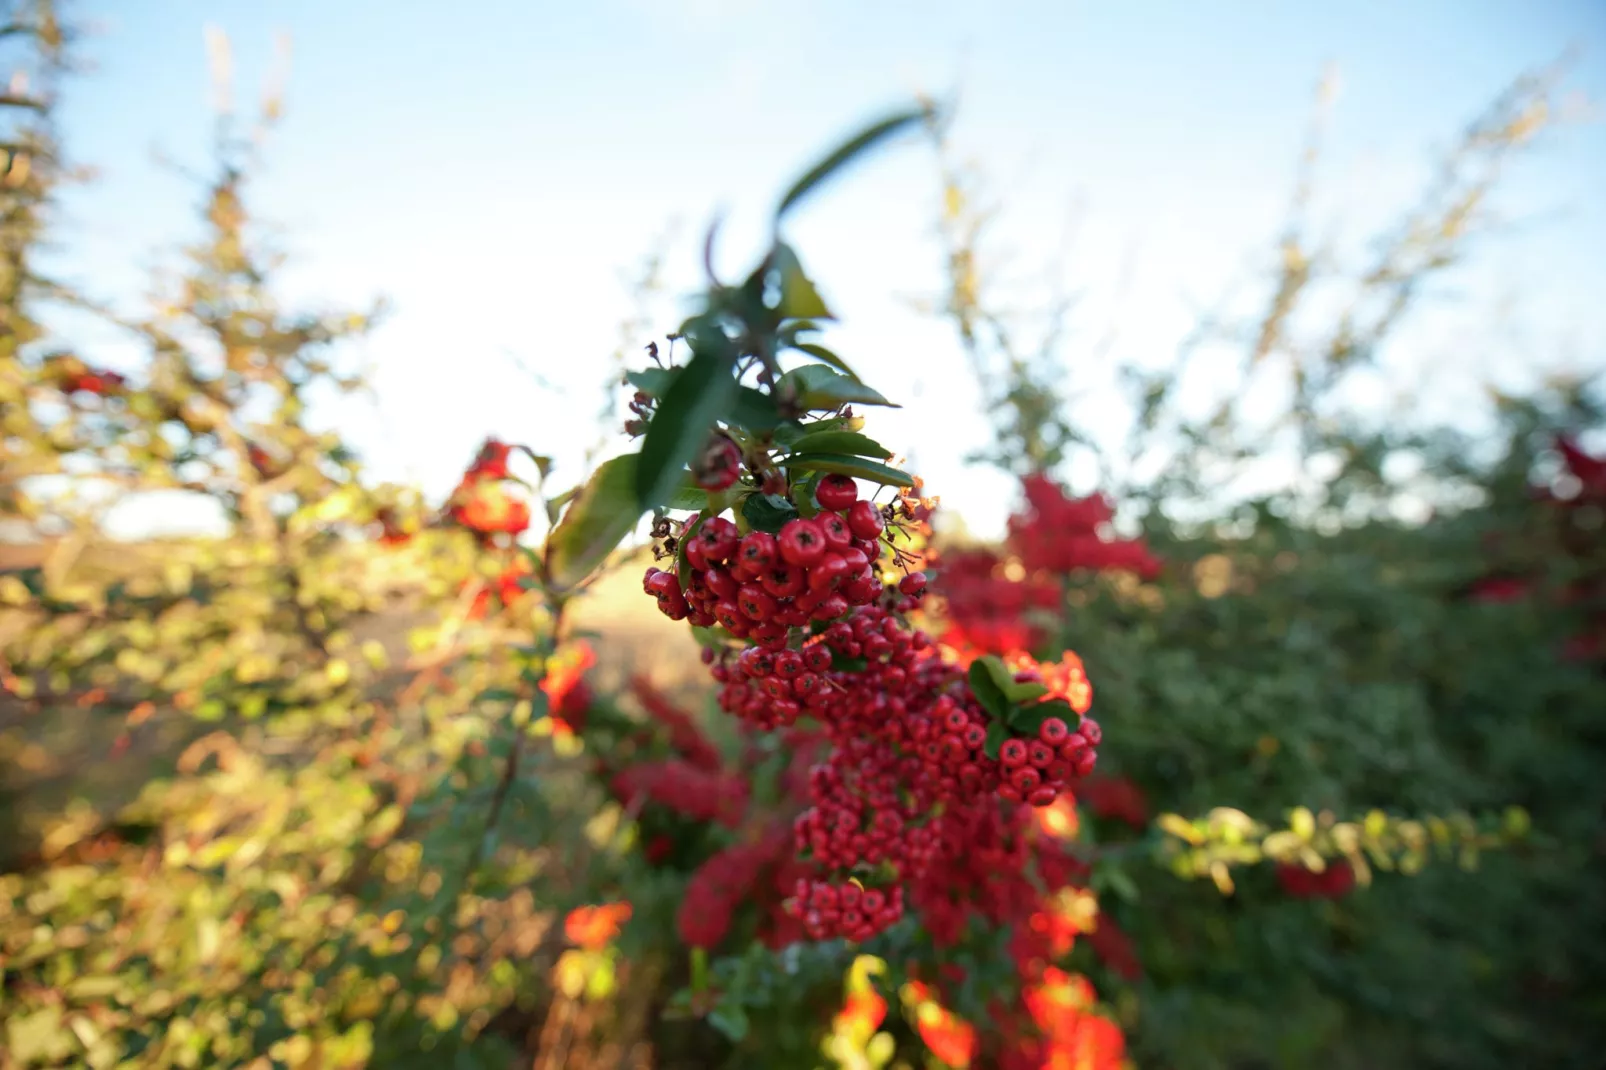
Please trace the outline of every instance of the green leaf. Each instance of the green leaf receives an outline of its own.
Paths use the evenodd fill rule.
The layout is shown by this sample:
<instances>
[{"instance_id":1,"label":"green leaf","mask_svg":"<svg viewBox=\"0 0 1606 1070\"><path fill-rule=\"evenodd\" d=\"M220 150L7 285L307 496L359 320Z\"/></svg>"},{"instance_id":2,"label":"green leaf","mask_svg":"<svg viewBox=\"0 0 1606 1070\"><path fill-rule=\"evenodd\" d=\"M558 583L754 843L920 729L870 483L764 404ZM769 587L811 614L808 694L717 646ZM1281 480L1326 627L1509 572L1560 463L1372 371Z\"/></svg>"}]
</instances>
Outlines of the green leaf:
<instances>
[{"instance_id":1,"label":"green leaf","mask_svg":"<svg viewBox=\"0 0 1606 1070\"><path fill-rule=\"evenodd\" d=\"M931 109L923 107L896 112L870 125L843 143L812 167L790 187L777 206L775 217L777 222L791 209L823 182L853 160L884 141L931 116Z\"/></svg>"},{"instance_id":2,"label":"green leaf","mask_svg":"<svg viewBox=\"0 0 1606 1070\"><path fill-rule=\"evenodd\" d=\"M746 430L760 434L768 434L776 430L780 422L780 416L773 398L758 390L745 385L738 388L733 409L730 415L731 422Z\"/></svg>"},{"instance_id":3,"label":"green leaf","mask_svg":"<svg viewBox=\"0 0 1606 1070\"><path fill-rule=\"evenodd\" d=\"M776 393L794 392L799 405L806 411L834 410L848 404L866 404L897 408L902 406L895 405L878 392L857 380L841 374L824 365L812 364L794 369L782 375L776 384Z\"/></svg>"},{"instance_id":4,"label":"green leaf","mask_svg":"<svg viewBox=\"0 0 1606 1070\"><path fill-rule=\"evenodd\" d=\"M971 690L973 694L995 723L1003 720L1009 714L1009 706L986 663L987 659L981 658L972 663L968 675Z\"/></svg>"},{"instance_id":5,"label":"green leaf","mask_svg":"<svg viewBox=\"0 0 1606 1070\"><path fill-rule=\"evenodd\" d=\"M677 510L689 510L700 511L706 507L708 502L707 492L688 479L672 492L664 504L665 508Z\"/></svg>"},{"instance_id":6,"label":"green leaf","mask_svg":"<svg viewBox=\"0 0 1606 1070\"><path fill-rule=\"evenodd\" d=\"M556 524L562 508L576 497L583 488L578 486L545 501L544 505L549 525Z\"/></svg>"},{"instance_id":7,"label":"green leaf","mask_svg":"<svg viewBox=\"0 0 1606 1070\"><path fill-rule=\"evenodd\" d=\"M836 354L826 347L811 343L798 343L791 347L797 350L806 353L825 363L834 367L854 380L859 381L857 374Z\"/></svg>"},{"instance_id":8,"label":"green leaf","mask_svg":"<svg viewBox=\"0 0 1606 1070\"><path fill-rule=\"evenodd\" d=\"M675 558L677 578L683 594L689 587L693 571L687 559L687 548L707 517L699 514L686 528L681 538L677 541Z\"/></svg>"},{"instance_id":9,"label":"green leaf","mask_svg":"<svg viewBox=\"0 0 1606 1070\"><path fill-rule=\"evenodd\" d=\"M772 254L772 267L779 275L780 301L777 312L782 319L807 318L830 320L835 318L812 282L807 276L794 250L784 243L777 243Z\"/></svg>"},{"instance_id":10,"label":"green leaf","mask_svg":"<svg viewBox=\"0 0 1606 1070\"><path fill-rule=\"evenodd\" d=\"M741 513L754 530L772 533L778 532L785 523L799 515L797 508L788 500L775 496L768 496L755 492L742 499L740 506Z\"/></svg>"},{"instance_id":11,"label":"green leaf","mask_svg":"<svg viewBox=\"0 0 1606 1070\"><path fill-rule=\"evenodd\" d=\"M1050 692L1049 688L1041 683L1033 682L1019 683L1012 681L1001 689L1005 697L1011 704L1017 705L1035 702L1047 696Z\"/></svg>"},{"instance_id":12,"label":"green leaf","mask_svg":"<svg viewBox=\"0 0 1606 1070\"><path fill-rule=\"evenodd\" d=\"M636 492L639 454L627 454L605 462L578 493L548 537L545 555L545 565L549 581L559 591L570 589L582 582L634 528L642 512Z\"/></svg>"},{"instance_id":13,"label":"green leaf","mask_svg":"<svg viewBox=\"0 0 1606 1070\"><path fill-rule=\"evenodd\" d=\"M794 319L784 324L777 332L777 337L781 345L785 347L796 347L798 335L811 332L819 332L823 329L816 323L807 319Z\"/></svg>"},{"instance_id":14,"label":"green leaf","mask_svg":"<svg viewBox=\"0 0 1606 1070\"><path fill-rule=\"evenodd\" d=\"M740 1004L733 1001L721 1001L708 1015L708 1022L734 1043L739 1043L748 1035L749 1023L745 1010Z\"/></svg>"},{"instance_id":15,"label":"green leaf","mask_svg":"<svg viewBox=\"0 0 1606 1070\"><path fill-rule=\"evenodd\" d=\"M1014 731L1035 739L1042 725L1048 719L1057 717L1073 728L1079 724L1079 717L1064 699L1051 699L1047 701L1016 707L1008 714L1008 724Z\"/></svg>"},{"instance_id":16,"label":"green leaf","mask_svg":"<svg viewBox=\"0 0 1606 1070\"><path fill-rule=\"evenodd\" d=\"M635 475L634 486L638 507L644 511L661 505L681 479L683 471L705 442L717 419L729 413L738 385L731 372L736 360L736 351L723 336L711 331L700 336L702 348L695 351L691 360L682 367L661 399L647 429Z\"/></svg>"},{"instance_id":17,"label":"green leaf","mask_svg":"<svg viewBox=\"0 0 1606 1070\"><path fill-rule=\"evenodd\" d=\"M827 453L886 459L892 457L892 452L877 442L859 433L846 431L820 431L807 434L791 444L790 448L800 453Z\"/></svg>"},{"instance_id":18,"label":"green leaf","mask_svg":"<svg viewBox=\"0 0 1606 1070\"><path fill-rule=\"evenodd\" d=\"M1002 744L1010 738L1010 733L1002 721L994 720L989 723L983 749L983 753L987 758L997 760Z\"/></svg>"},{"instance_id":19,"label":"green leaf","mask_svg":"<svg viewBox=\"0 0 1606 1070\"><path fill-rule=\"evenodd\" d=\"M625 379L638 390L655 398L662 396L672 382L679 368L649 368L626 373Z\"/></svg>"},{"instance_id":20,"label":"green leaf","mask_svg":"<svg viewBox=\"0 0 1606 1070\"><path fill-rule=\"evenodd\" d=\"M913 478L901 471L868 459L844 455L807 453L795 454L784 459L781 463L792 469L850 475L880 484L908 488L914 485Z\"/></svg>"}]
</instances>

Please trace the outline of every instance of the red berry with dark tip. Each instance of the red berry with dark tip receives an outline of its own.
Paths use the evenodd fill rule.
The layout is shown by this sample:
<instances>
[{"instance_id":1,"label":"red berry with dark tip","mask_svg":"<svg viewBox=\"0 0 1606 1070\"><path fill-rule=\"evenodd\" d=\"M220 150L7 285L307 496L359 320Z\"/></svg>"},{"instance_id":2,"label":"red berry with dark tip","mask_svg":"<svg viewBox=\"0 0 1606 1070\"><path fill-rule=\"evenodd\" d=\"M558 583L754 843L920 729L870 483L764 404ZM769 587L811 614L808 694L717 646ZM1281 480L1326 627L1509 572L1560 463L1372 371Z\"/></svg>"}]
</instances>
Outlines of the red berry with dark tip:
<instances>
[{"instance_id":1,"label":"red berry with dark tip","mask_svg":"<svg viewBox=\"0 0 1606 1070\"><path fill-rule=\"evenodd\" d=\"M1006 741L1001 745L999 753L999 763L1008 769L1015 769L1025 766L1029 758L1027 744L1021 739L1011 739Z\"/></svg>"},{"instance_id":2,"label":"red berry with dark tip","mask_svg":"<svg viewBox=\"0 0 1606 1070\"><path fill-rule=\"evenodd\" d=\"M858 499L858 490L855 481L849 476L841 474L830 474L821 479L816 488L815 494L816 500L823 509L835 511L845 510L853 505Z\"/></svg>"},{"instance_id":3,"label":"red berry with dark tip","mask_svg":"<svg viewBox=\"0 0 1606 1070\"><path fill-rule=\"evenodd\" d=\"M827 546L823 530L815 520L801 517L788 521L782 528L777 539L778 546L781 557L792 564L808 568L820 561L825 554Z\"/></svg>"},{"instance_id":4,"label":"red berry with dark tip","mask_svg":"<svg viewBox=\"0 0 1606 1070\"><path fill-rule=\"evenodd\" d=\"M849 526L855 536L860 539L867 540L879 538L884 529L884 523L880 512L874 504L868 501L860 501L855 503L847 510L845 515Z\"/></svg>"},{"instance_id":5,"label":"red berry with dark tip","mask_svg":"<svg viewBox=\"0 0 1606 1070\"><path fill-rule=\"evenodd\" d=\"M909 597L918 597L923 594L927 586L927 578L924 572L913 572L903 577L898 584L899 592Z\"/></svg>"},{"instance_id":6,"label":"red berry with dark tip","mask_svg":"<svg viewBox=\"0 0 1606 1070\"><path fill-rule=\"evenodd\" d=\"M1071 733L1069 727L1061 718L1051 717L1046 720L1040 725L1038 733L1040 740L1049 746L1057 748L1069 739Z\"/></svg>"},{"instance_id":7,"label":"red berry with dark tip","mask_svg":"<svg viewBox=\"0 0 1606 1070\"><path fill-rule=\"evenodd\" d=\"M830 548L840 550L846 549L854 544L854 536L845 518L835 512L825 512L816 517L825 535L826 541Z\"/></svg>"},{"instance_id":8,"label":"red berry with dark tip","mask_svg":"<svg viewBox=\"0 0 1606 1070\"><path fill-rule=\"evenodd\" d=\"M702 523L693 538L693 542L706 561L711 564L727 562L735 552L739 543L739 533L733 522L721 517L711 517Z\"/></svg>"},{"instance_id":9,"label":"red berry with dark tip","mask_svg":"<svg viewBox=\"0 0 1606 1070\"><path fill-rule=\"evenodd\" d=\"M757 573L767 569L777 561L778 551L775 537L767 532L750 532L739 541L736 557L737 561Z\"/></svg>"}]
</instances>

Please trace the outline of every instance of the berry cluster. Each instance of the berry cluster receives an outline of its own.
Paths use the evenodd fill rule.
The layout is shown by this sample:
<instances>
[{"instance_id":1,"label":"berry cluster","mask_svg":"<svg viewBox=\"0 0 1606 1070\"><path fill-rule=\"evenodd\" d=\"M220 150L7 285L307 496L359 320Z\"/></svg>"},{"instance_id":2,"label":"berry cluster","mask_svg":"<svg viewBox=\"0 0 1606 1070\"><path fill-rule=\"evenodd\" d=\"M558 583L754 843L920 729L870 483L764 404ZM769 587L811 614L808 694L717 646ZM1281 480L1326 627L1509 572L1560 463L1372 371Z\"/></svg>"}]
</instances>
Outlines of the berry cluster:
<instances>
[{"instance_id":1,"label":"berry cluster","mask_svg":"<svg viewBox=\"0 0 1606 1070\"><path fill-rule=\"evenodd\" d=\"M686 575L653 567L643 584L669 618L720 627L747 646L706 655L719 688L719 705L750 729L773 730L809 717L823 728L831 750L808 774L809 806L791 824L792 845L807 869L797 877L785 910L810 938L864 940L898 922L911 901L920 905L927 925L954 932L974 912L1007 919L1037 895L1029 882L1014 883L999 874L1021 873L1019 804L1046 806L1093 769L1100 735L1097 723L1081 717L1092 697L1079 660L1043 666L1022 658L1011 665L1017 684L1036 684L1040 701L1059 703L1078 723L1044 714L1030 733L989 740L993 719L969 690L964 669L905 618L925 590L925 575L912 572L889 586L876 570L886 522L915 523L909 499L884 512L859 497L853 479L827 476L815 488L816 516L790 519L776 533L746 532L722 516L706 516L686 525L675 550Z\"/></svg>"},{"instance_id":2,"label":"berry cluster","mask_svg":"<svg viewBox=\"0 0 1606 1070\"><path fill-rule=\"evenodd\" d=\"M650 801L695 820L720 824L730 828L738 827L747 809L748 788L745 780L700 768L680 759L635 764L614 774L610 785L615 797L628 806Z\"/></svg>"},{"instance_id":3,"label":"berry cluster","mask_svg":"<svg viewBox=\"0 0 1606 1070\"><path fill-rule=\"evenodd\" d=\"M1039 473L1027 477L1022 484L1028 507L1009 519L1009 543L1027 569L1062 574L1084 571L1127 571L1146 579L1154 579L1162 568L1142 540L1122 540L1105 537L1114 514L1112 503L1102 493L1079 499L1067 497L1062 488L1047 476Z\"/></svg>"},{"instance_id":4,"label":"berry cluster","mask_svg":"<svg viewBox=\"0 0 1606 1070\"><path fill-rule=\"evenodd\" d=\"M509 478L509 462L512 446L490 438L483 445L449 499L448 514L451 520L475 533L484 544L499 534L518 535L530 526L532 515L529 503L509 494L503 482Z\"/></svg>"},{"instance_id":5,"label":"berry cluster","mask_svg":"<svg viewBox=\"0 0 1606 1070\"><path fill-rule=\"evenodd\" d=\"M706 517L689 528L679 544L688 571L685 576L651 567L644 578L644 590L655 597L664 615L704 627L719 624L736 639L749 639L765 650L782 651L795 630L844 618L851 607L867 605L884 592L877 568L884 517L872 502L858 500L856 486L851 478L832 475L821 481L816 494L823 511L813 517L788 520L776 534L756 530L742 535L734 522L719 516ZM908 591L918 595L925 578L912 575L903 581Z\"/></svg>"}]
</instances>

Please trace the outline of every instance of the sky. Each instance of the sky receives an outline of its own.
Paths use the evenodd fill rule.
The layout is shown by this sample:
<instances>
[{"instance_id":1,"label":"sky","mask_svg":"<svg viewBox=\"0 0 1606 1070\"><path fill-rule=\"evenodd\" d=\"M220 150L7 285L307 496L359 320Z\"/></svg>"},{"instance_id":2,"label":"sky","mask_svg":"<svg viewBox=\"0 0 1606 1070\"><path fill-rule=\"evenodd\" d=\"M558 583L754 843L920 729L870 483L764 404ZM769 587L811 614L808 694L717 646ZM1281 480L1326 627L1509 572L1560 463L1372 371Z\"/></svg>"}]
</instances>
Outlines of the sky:
<instances>
[{"instance_id":1,"label":"sky","mask_svg":"<svg viewBox=\"0 0 1606 1070\"><path fill-rule=\"evenodd\" d=\"M726 213L715 266L728 278L753 266L777 194L835 140L919 92L960 93L952 140L1004 206L1000 235L1020 269L1050 262L1078 219L1061 281L1080 295L1064 350L1065 376L1084 399L1076 416L1101 436L1118 428L1110 391L1116 367L1167 361L1199 318L1236 284L1265 278L1287 209L1317 81L1328 63L1339 73L1311 219L1350 257L1417 198L1439 151L1514 77L1581 46L1568 86L1606 105L1606 4L1427 0L1406 4L972 2L767 4L752 0L597 0L591 3L171 2L128 6L79 1L94 30L82 49L89 69L68 86L61 120L69 154L98 175L65 197L52 266L95 296L139 309L154 267L194 233L215 119L204 32L215 25L232 41L235 109L253 115L280 33L292 40L285 119L270 137L252 203L292 258L283 278L286 301L353 308L385 296L393 311L356 354L373 368L374 398L325 406L317 416L346 430L375 478L418 483L440 497L489 433L556 457L563 487L582 479L631 300L627 279L656 246L666 250L666 291L634 347L674 329L701 276L701 234L717 211ZM936 164L914 138L859 166L796 214L788 235L842 322L830 340L868 382L906 407L876 415L874 428L978 534L999 534L1014 498L1008 480L963 461L989 438L977 388L949 326L915 310L906 298L941 286ZM1606 126L1595 120L1553 134L1509 170L1493 208L1503 224L1397 339L1395 368L1426 405L1465 412L1485 377L1515 385L1543 369L1606 366ZM121 508L113 526L129 534L194 526L205 514L167 498ZM137 366L138 354L113 333L73 324L108 364Z\"/></svg>"}]
</instances>

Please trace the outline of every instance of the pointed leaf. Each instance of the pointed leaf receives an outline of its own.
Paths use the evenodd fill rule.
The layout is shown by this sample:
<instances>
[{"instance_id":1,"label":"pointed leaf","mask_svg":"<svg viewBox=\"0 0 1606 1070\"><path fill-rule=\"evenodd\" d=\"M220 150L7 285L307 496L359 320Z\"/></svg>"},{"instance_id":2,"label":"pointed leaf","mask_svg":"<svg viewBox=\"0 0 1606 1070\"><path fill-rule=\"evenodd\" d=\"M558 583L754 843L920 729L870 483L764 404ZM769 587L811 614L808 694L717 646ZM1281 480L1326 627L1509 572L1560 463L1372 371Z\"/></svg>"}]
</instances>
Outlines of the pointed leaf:
<instances>
[{"instance_id":1,"label":"pointed leaf","mask_svg":"<svg viewBox=\"0 0 1606 1070\"><path fill-rule=\"evenodd\" d=\"M772 256L772 268L779 274L780 303L776 311L781 318L806 318L830 320L835 318L813 283L807 276L794 250L784 243L777 243Z\"/></svg>"},{"instance_id":2,"label":"pointed leaf","mask_svg":"<svg viewBox=\"0 0 1606 1070\"><path fill-rule=\"evenodd\" d=\"M799 515L797 508L785 499L753 492L743 499L740 506L741 513L754 530L772 533L778 532L785 523Z\"/></svg>"},{"instance_id":3,"label":"pointed leaf","mask_svg":"<svg viewBox=\"0 0 1606 1070\"><path fill-rule=\"evenodd\" d=\"M826 347L811 343L800 343L791 347L797 350L808 354L825 363L834 367L854 380L859 381L857 374L836 354Z\"/></svg>"},{"instance_id":4,"label":"pointed leaf","mask_svg":"<svg viewBox=\"0 0 1606 1070\"><path fill-rule=\"evenodd\" d=\"M692 359L680 370L660 400L647 429L635 474L635 490L638 506L644 511L661 505L681 479L686 466L705 443L717 420L729 413L739 385L731 374L737 353L727 340L710 333Z\"/></svg>"},{"instance_id":5,"label":"pointed leaf","mask_svg":"<svg viewBox=\"0 0 1606 1070\"><path fill-rule=\"evenodd\" d=\"M997 760L1002 744L1010 738L1010 733L1002 721L994 720L989 723L983 749L983 753L987 758Z\"/></svg>"},{"instance_id":6,"label":"pointed leaf","mask_svg":"<svg viewBox=\"0 0 1606 1070\"><path fill-rule=\"evenodd\" d=\"M1018 705L1036 702L1049 694L1050 690L1047 686L1036 682L1017 683L1013 681L1001 689L1004 695L1011 704Z\"/></svg>"},{"instance_id":7,"label":"pointed leaf","mask_svg":"<svg viewBox=\"0 0 1606 1070\"><path fill-rule=\"evenodd\" d=\"M887 139L927 119L931 113L929 108L922 107L898 112L868 126L827 155L797 180L782 198L775 212L777 221L823 182L853 160Z\"/></svg>"},{"instance_id":8,"label":"pointed leaf","mask_svg":"<svg viewBox=\"0 0 1606 1070\"><path fill-rule=\"evenodd\" d=\"M807 434L791 444L790 448L800 453L830 453L884 459L892 457L892 452L877 442L859 433L844 431L820 431Z\"/></svg>"},{"instance_id":9,"label":"pointed leaf","mask_svg":"<svg viewBox=\"0 0 1606 1070\"><path fill-rule=\"evenodd\" d=\"M1052 718L1058 718L1074 729L1080 724L1080 718L1065 700L1056 698L1042 702L1014 708L1008 717L1008 724L1014 731L1035 739L1042 724Z\"/></svg>"},{"instance_id":10,"label":"pointed leaf","mask_svg":"<svg viewBox=\"0 0 1606 1070\"><path fill-rule=\"evenodd\" d=\"M782 462L786 467L799 470L842 474L864 479L878 484L908 488L914 486L913 478L906 473L869 459L838 454L810 454L791 455Z\"/></svg>"},{"instance_id":11,"label":"pointed leaf","mask_svg":"<svg viewBox=\"0 0 1606 1070\"><path fill-rule=\"evenodd\" d=\"M550 581L557 590L568 590L582 582L634 528L642 513L635 491L638 454L628 454L606 461L578 492L548 537L544 564Z\"/></svg>"},{"instance_id":12,"label":"pointed leaf","mask_svg":"<svg viewBox=\"0 0 1606 1070\"><path fill-rule=\"evenodd\" d=\"M628 372L625 376L626 381L638 390L656 398L661 396L667 389L680 369L676 368L649 368Z\"/></svg>"},{"instance_id":13,"label":"pointed leaf","mask_svg":"<svg viewBox=\"0 0 1606 1070\"><path fill-rule=\"evenodd\" d=\"M814 364L796 368L782 375L775 385L777 393L794 392L800 406L806 410L833 410L848 404L866 404L899 408L871 387L822 365Z\"/></svg>"},{"instance_id":14,"label":"pointed leaf","mask_svg":"<svg viewBox=\"0 0 1606 1070\"><path fill-rule=\"evenodd\" d=\"M689 588L693 571L688 561L687 554L688 547L707 517L700 514L685 529L681 538L677 541L675 559L677 579L682 592L685 593Z\"/></svg>"},{"instance_id":15,"label":"pointed leaf","mask_svg":"<svg viewBox=\"0 0 1606 1070\"><path fill-rule=\"evenodd\" d=\"M979 659L970 666L968 677L972 693L995 722L1001 722L1009 712L1008 704L983 659Z\"/></svg>"}]
</instances>

